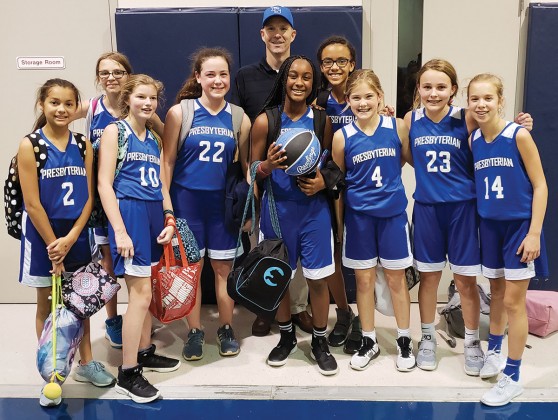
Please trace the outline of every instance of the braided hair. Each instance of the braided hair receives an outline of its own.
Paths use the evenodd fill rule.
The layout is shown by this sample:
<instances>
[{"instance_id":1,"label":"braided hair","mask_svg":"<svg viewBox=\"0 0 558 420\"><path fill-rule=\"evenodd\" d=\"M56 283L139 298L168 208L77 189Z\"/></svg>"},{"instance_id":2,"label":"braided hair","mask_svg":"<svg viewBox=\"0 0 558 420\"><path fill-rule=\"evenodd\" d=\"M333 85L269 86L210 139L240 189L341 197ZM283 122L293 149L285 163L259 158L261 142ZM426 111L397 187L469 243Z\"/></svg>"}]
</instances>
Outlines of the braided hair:
<instances>
[{"instance_id":1,"label":"braided hair","mask_svg":"<svg viewBox=\"0 0 558 420\"><path fill-rule=\"evenodd\" d=\"M301 55L297 55L295 56L291 56L287 58L280 68L273 87L268 97L265 102L262 111L259 112L262 113L267 109L279 106L281 111L283 113L286 94L286 82L291 66L294 61L300 59L305 60L311 65L313 76L311 94L306 99L306 104L309 105L312 103L316 96L318 85L318 75L316 67L308 57Z\"/></svg>"}]
</instances>

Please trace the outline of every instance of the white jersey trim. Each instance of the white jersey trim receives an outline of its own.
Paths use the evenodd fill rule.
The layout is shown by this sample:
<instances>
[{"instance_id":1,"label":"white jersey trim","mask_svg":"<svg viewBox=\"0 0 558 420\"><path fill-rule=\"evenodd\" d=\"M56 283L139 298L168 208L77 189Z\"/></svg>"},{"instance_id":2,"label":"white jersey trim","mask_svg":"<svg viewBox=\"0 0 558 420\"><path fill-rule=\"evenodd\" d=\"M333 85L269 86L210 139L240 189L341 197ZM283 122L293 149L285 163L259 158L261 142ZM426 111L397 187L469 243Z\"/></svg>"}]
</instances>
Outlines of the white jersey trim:
<instances>
[{"instance_id":1,"label":"white jersey trim","mask_svg":"<svg viewBox=\"0 0 558 420\"><path fill-rule=\"evenodd\" d=\"M421 262L415 259L414 264L420 272L433 272L442 271L446 265L446 261L444 261L436 263L427 263Z\"/></svg>"},{"instance_id":2,"label":"white jersey trim","mask_svg":"<svg viewBox=\"0 0 558 420\"><path fill-rule=\"evenodd\" d=\"M482 269L480 264L476 265L468 266L453 265L450 260L450 268L453 273L465 276L474 276L481 275L482 273Z\"/></svg>"}]
</instances>

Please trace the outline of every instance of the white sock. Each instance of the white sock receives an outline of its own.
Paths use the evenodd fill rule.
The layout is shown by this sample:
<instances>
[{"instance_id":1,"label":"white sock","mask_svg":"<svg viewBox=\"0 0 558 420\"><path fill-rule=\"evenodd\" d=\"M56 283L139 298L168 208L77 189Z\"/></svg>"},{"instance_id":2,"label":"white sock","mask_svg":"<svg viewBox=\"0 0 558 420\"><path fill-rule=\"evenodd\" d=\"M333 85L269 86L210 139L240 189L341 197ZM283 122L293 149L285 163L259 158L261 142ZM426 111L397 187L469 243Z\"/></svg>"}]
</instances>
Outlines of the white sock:
<instances>
[{"instance_id":1,"label":"white sock","mask_svg":"<svg viewBox=\"0 0 558 420\"><path fill-rule=\"evenodd\" d=\"M372 339L375 343L377 342L375 329L370 332L368 332L362 331L363 338L364 337L368 337Z\"/></svg>"},{"instance_id":2,"label":"white sock","mask_svg":"<svg viewBox=\"0 0 558 420\"><path fill-rule=\"evenodd\" d=\"M420 339L423 341L436 341L435 330L435 328L434 323L421 323L422 338Z\"/></svg>"},{"instance_id":3,"label":"white sock","mask_svg":"<svg viewBox=\"0 0 558 420\"><path fill-rule=\"evenodd\" d=\"M410 339L410 328L404 329L397 328L397 338L404 337L409 337Z\"/></svg>"},{"instance_id":4,"label":"white sock","mask_svg":"<svg viewBox=\"0 0 558 420\"><path fill-rule=\"evenodd\" d=\"M465 345L469 345L473 343L474 341L479 340L479 329L471 330L465 327L465 336L464 343Z\"/></svg>"}]
</instances>

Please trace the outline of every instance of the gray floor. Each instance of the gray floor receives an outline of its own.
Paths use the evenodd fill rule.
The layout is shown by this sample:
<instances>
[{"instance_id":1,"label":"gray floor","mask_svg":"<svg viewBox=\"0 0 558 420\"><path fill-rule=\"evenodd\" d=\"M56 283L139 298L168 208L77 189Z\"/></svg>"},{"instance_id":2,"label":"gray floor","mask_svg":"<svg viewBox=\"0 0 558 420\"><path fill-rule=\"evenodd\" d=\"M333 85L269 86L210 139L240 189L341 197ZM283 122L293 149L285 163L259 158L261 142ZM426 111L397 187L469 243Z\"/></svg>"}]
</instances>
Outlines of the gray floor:
<instances>
[{"instance_id":1,"label":"gray floor","mask_svg":"<svg viewBox=\"0 0 558 420\"><path fill-rule=\"evenodd\" d=\"M416 369L408 374L395 371L395 319L376 314L377 333L381 354L366 371L359 372L349 368L350 356L343 353L340 348L331 348L340 366L340 372L331 378L322 376L309 356L310 348L310 336L303 332L298 334L299 348L282 368L270 368L265 362L268 353L278 340L277 326L266 338L251 337L250 332L253 315L242 308L236 308L234 328L243 348L237 357L225 358L219 356L215 338L218 324L215 306L204 306L202 317L206 334L205 356L202 360L195 362L182 361L181 369L169 374L147 373L146 377L156 385L167 399L304 399L410 401L478 401L482 394L495 382L467 376L463 370L462 340L458 340L457 347L453 350L438 336L439 368L432 373ZM30 304L0 304L0 337L0 352L2 363L0 371L0 395L4 397L37 397L42 383L36 368L36 340L34 332L35 306ZM543 339L530 335L522 366L522 380L526 390L518 401L558 401L558 358L556 354L558 334ZM93 317L91 326L94 358L105 363L115 375L121 360L121 351L110 348L104 336L104 312ZM161 353L176 357L180 355L187 331L185 322L177 321L158 330L153 338ZM70 378L64 385L64 396L72 398L122 398L112 389L102 389L76 382ZM418 305L413 304L411 309L412 331L415 347L420 336ZM330 309L330 328L335 323L335 311L333 305ZM119 305L120 314L125 312L125 305Z\"/></svg>"}]
</instances>

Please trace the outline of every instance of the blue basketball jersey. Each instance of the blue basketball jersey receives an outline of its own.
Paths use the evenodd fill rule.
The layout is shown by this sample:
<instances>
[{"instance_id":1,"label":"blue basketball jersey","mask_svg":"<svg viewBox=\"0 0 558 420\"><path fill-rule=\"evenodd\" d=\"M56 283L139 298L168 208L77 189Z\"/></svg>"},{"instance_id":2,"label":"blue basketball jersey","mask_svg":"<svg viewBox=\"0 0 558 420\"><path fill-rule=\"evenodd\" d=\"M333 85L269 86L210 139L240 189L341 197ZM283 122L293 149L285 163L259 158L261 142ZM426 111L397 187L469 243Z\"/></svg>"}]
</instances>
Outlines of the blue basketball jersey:
<instances>
[{"instance_id":1,"label":"blue basketball jersey","mask_svg":"<svg viewBox=\"0 0 558 420\"><path fill-rule=\"evenodd\" d=\"M374 134L370 136L365 133L354 123L341 128L345 139L345 165L346 169L345 178L346 185L345 200L345 205L356 211L364 213L371 216L384 218L398 215L405 211L407 200L401 178L401 141L397 133L396 119L380 116L379 124Z\"/></svg>"},{"instance_id":2,"label":"blue basketball jersey","mask_svg":"<svg viewBox=\"0 0 558 420\"><path fill-rule=\"evenodd\" d=\"M282 170L274 170L271 175L272 187L274 196L279 199L298 201L312 198L306 196L299 188L296 181L296 177L288 175ZM281 126L280 135L294 128L303 128L313 131L314 125L313 121L314 115L311 107L308 107L307 112L296 121L292 121L284 111L281 116Z\"/></svg>"},{"instance_id":3,"label":"blue basketball jersey","mask_svg":"<svg viewBox=\"0 0 558 420\"><path fill-rule=\"evenodd\" d=\"M115 121L119 119L118 118L109 113L106 109L103 102L103 96L101 96L98 101L93 116L92 114L91 122L88 135L91 142L93 143L101 138L102 135L106 126ZM93 99L92 99L89 106L91 107Z\"/></svg>"},{"instance_id":4,"label":"blue basketball jersey","mask_svg":"<svg viewBox=\"0 0 558 420\"><path fill-rule=\"evenodd\" d=\"M327 102L326 110L326 114L330 119L334 133L339 129L355 121L355 117L348 103L344 102L339 104L330 92Z\"/></svg>"},{"instance_id":5,"label":"blue basketball jersey","mask_svg":"<svg viewBox=\"0 0 558 420\"><path fill-rule=\"evenodd\" d=\"M474 199L475 195L472 155L468 145L468 132L465 117L465 109L451 106L447 115L440 122L435 123L426 116L424 108L418 109L412 112L411 124L409 136L414 164L416 183L416 189L413 197L416 201L427 204L455 202Z\"/></svg>"},{"instance_id":6,"label":"blue basketball jersey","mask_svg":"<svg viewBox=\"0 0 558 420\"><path fill-rule=\"evenodd\" d=\"M506 128L491 142L486 142L480 129L475 130L472 135L472 145L477 196L477 206L480 216L487 219L502 220L531 219L531 215L533 195L533 189L516 144L517 131L522 127L515 123L507 122Z\"/></svg>"},{"instance_id":7,"label":"blue basketball jersey","mask_svg":"<svg viewBox=\"0 0 558 420\"><path fill-rule=\"evenodd\" d=\"M181 148L178 152L173 175L173 181L184 188L195 190L216 191L225 189L227 168L233 161L236 146L234 136L231 107L228 103L217 115L213 115L196 99L194 103L194 116L191 129Z\"/></svg>"},{"instance_id":8,"label":"blue basketball jersey","mask_svg":"<svg viewBox=\"0 0 558 420\"><path fill-rule=\"evenodd\" d=\"M144 141L138 138L126 121L120 121L115 124L122 124L125 128L125 134L128 138L127 152L123 160L122 168L114 180L113 187L117 198L131 198L148 201L163 201L161 189L160 172L160 153L157 142L148 130Z\"/></svg>"},{"instance_id":9,"label":"blue basketball jersey","mask_svg":"<svg viewBox=\"0 0 558 420\"><path fill-rule=\"evenodd\" d=\"M41 170L38 181L39 185L40 201L49 219L65 219L74 220L80 217L84 206L89 198L86 168L76 141L71 131L65 151L59 150L45 135L41 129L35 131L43 138L47 146L47 158L44 166Z\"/></svg>"}]
</instances>

